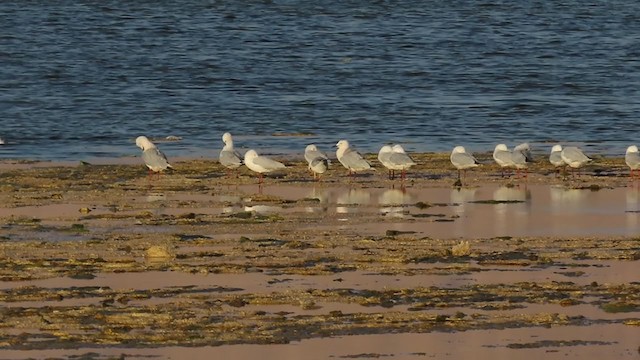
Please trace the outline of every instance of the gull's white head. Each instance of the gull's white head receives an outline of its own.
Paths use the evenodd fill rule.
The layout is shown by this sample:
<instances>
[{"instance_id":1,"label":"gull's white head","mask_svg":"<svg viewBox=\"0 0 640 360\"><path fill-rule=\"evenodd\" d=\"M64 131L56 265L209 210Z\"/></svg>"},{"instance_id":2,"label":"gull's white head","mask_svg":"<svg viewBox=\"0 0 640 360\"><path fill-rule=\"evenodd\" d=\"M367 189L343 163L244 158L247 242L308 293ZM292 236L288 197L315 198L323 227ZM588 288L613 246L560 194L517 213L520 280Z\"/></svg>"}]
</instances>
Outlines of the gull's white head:
<instances>
[{"instance_id":1,"label":"gull's white head","mask_svg":"<svg viewBox=\"0 0 640 360\"><path fill-rule=\"evenodd\" d=\"M222 137L222 141L226 144L230 143L232 144L233 142L231 134L229 132L225 132Z\"/></svg>"},{"instance_id":2,"label":"gull's white head","mask_svg":"<svg viewBox=\"0 0 640 360\"><path fill-rule=\"evenodd\" d=\"M305 151L306 152L314 151L318 151L318 149L316 145L314 144L310 144L306 146Z\"/></svg>"},{"instance_id":3,"label":"gull's white head","mask_svg":"<svg viewBox=\"0 0 640 360\"><path fill-rule=\"evenodd\" d=\"M452 153L466 153L466 151L464 147L462 146L457 146L453 149Z\"/></svg>"},{"instance_id":4,"label":"gull's white head","mask_svg":"<svg viewBox=\"0 0 640 360\"><path fill-rule=\"evenodd\" d=\"M339 149L345 149L349 148L350 145L348 141L343 139L344 140L340 140L336 145L338 148Z\"/></svg>"},{"instance_id":5,"label":"gull's white head","mask_svg":"<svg viewBox=\"0 0 640 360\"><path fill-rule=\"evenodd\" d=\"M143 150L143 151L149 149L157 147L145 136L140 136L136 138L136 145Z\"/></svg>"},{"instance_id":6,"label":"gull's white head","mask_svg":"<svg viewBox=\"0 0 640 360\"><path fill-rule=\"evenodd\" d=\"M558 145L554 145L551 150L552 154L554 152L559 152L563 150L562 145L556 144Z\"/></svg>"},{"instance_id":7,"label":"gull's white head","mask_svg":"<svg viewBox=\"0 0 640 360\"><path fill-rule=\"evenodd\" d=\"M405 151L403 147L399 144L395 144L392 148L393 152L398 153L405 153Z\"/></svg>"},{"instance_id":8,"label":"gull's white head","mask_svg":"<svg viewBox=\"0 0 640 360\"><path fill-rule=\"evenodd\" d=\"M631 145L633 146L629 146L626 151L628 153L638 153L639 151L638 147L635 145Z\"/></svg>"},{"instance_id":9,"label":"gull's white head","mask_svg":"<svg viewBox=\"0 0 640 360\"><path fill-rule=\"evenodd\" d=\"M247 151L244 156L245 163L250 160L254 159L259 156L258 155L256 151L252 149L251 149Z\"/></svg>"},{"instance_id":10,"label":"gull's white head","mask_svg":"<svg viewBox=\"0 0 640 360\"><path fill-rule=\"evenodd\" d=\"M379 151L379 154L389 153L393 152L393 148L389 145L383 145Z\"/></svg>"},{"instance_id":11,"label":"gull's white head","mask_svg":"<svg viewBox=\"0 0 640 360\"><path fill-rule=\"evenodd\" d=\"M494 152L495 151L508 151L508 149L506 145L507 144L500 144L496 145Z\"/></svg>"}]
</instances>

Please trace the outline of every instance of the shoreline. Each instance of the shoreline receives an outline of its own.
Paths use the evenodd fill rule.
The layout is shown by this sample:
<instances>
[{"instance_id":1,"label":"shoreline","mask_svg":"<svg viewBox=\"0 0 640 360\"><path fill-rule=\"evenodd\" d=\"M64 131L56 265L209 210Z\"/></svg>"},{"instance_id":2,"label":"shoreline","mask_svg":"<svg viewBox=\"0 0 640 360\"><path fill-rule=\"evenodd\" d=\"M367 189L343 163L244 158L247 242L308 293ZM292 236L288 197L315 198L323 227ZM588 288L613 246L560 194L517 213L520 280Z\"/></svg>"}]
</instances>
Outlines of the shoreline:
<instances>
[{"instance_id":1,"label":"shoreline","mask_svg":"<svg viewBox=\"0 0 640 360\"><path fill-rule=\"evenodd\" d=\"M126 355L144 356L209 358L211 354L249 359L265 353L274 358L297 351L308 354L322 348L321 357L387 356L398 360L427 355L453 359L468 353L430 345L434 340L457 344L466 351L529 359L610 352L634 359L640 302L635 266L640 258L640 181L629 182L619 159L596 164L587 176L556 178L550 166L539 164L527 179L500 178L497 165L470 172L464 187L454 187L455 173L446 154L420 154L407 182L390 181L383 170L350 178L338 163L321 182L313 182L303 161L291 162L289 171L271 176L259 187L256 176L244 169L237 178L226 173L215 160L176 161L176 171L150 178L140 158L125 159L133 164L83 165L33 164L0 170L0 299L0 357L22 358L49 356L71 359L80 354L94 353L96 360ZM376 344L380 335L398 340L381 349ZM601 338L602 328L615 330L616 336ZM422 338L422 345L401 345Z\"/></svg>"}]
</instances>

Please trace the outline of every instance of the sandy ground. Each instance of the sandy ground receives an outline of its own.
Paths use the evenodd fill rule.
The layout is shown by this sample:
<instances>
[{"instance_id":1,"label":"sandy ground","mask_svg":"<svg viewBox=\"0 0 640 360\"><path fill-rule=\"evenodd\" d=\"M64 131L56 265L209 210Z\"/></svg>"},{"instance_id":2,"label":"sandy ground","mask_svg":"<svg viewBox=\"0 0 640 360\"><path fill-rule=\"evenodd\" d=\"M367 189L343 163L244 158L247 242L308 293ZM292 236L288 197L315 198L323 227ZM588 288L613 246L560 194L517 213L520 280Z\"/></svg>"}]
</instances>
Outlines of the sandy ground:
<instances>
[{"instance_id":1,"label":"sandy ground","mask_svg":"<svg viewBox=\"0 0 640 360\"><path fill-rule=\"evenodd\" d=\"M405 181L389 180L382 169L350 178L337 162L321 182L313 181L301 161L288 161L289 170L267 178L261 187L247 169L228 175L215 161L179 160L171 173L150 177L140 164L127 158L108 164L41 163L4 161L0 166L0 359L29 358L92 359L130 358L339 359L389 358L394 359L435 358L439 359L640 358L640 285L638 274L640 219L640 184L629 179L622 159L597 158L581 175L557 175L543 160L533 165L527 178L503 177L493 164L468 172L460 186L446 154L414 154L418 164Z\"/></svg>"}]
</instances>

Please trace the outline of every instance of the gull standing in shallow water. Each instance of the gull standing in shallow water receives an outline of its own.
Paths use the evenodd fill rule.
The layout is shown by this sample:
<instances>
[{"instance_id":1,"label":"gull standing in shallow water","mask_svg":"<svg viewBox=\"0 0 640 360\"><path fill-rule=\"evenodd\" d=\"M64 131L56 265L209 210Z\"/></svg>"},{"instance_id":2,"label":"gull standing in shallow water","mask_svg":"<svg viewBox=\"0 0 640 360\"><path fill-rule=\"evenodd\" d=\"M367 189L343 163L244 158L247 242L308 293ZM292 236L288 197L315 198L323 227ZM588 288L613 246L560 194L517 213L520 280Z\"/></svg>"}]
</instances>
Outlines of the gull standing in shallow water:
<instances>
[{"instance_id":1,"label":"gull standing in shallow water","mask_svg":"<svg viewBox=\"0 0 640 360\"><path fill-rule=\"evenodd\" d=\"M572 168L572 176L574 176L574 169L579 169L587 163L593 161L583 153L579 148L575 147L567 147L562 150L561 155L562 160L569 166Z\"/></svg>"},{"instance_id":2,"label":"gull standing in shallow water","mask_svg":"<svg viewBox=\"0 0 640 360\"><path fill-rule=\"evenodd\" d=\"M230 133L227 132L223 134L222 139L223 143L225 144L219 155L219 160L221 164L226 168L230 170L235 170L242 165L242 160L239 153L234 149L233 141L232 137ZM236 174L237 177L237 171Z\"/></svg>"},{"instance_id":3,"label":"gull standing in shallow water","mask_svg":"<svg viewBox=\"0 0 640 360\"><path fill-rule=\"evenodd\" d=\"M244 156L244 162L247 167L251 170L259 174L259 183L262 184L263 180L263 174L272 172L278 170L283 169L287 166L279 162L265 156L260 156L255 150L251 149L246 152Z\"/></svg>"},{"instance_id":4,"label":"gull standing in shallow water","mask_svg":"<svg viewBox=\"0 0 640 360\"><path fill-rule=\"evenodd\" d=\"M150 176L152 171L158 173L162 171L172 167L169 163L164 153L163 153L145 136L140 136L136 138L136 145L142 149L142 157L146 165L149 169L149 174Z\"/></svg>"},{"instance_id":5,"label":"gull standing in shallow water","mask_svg":"<svg viewBox=\"0 0 640 360\"><path fill-rule=\"evenodd\" d=\"M462 146L455 146L450 156L450 161L458 171L458 179L461 180L461 169L465 174L467 169L479 166L479 163L475 157L471 154L466 152L466 149Z\"/></svg>"},{"instance_id":6,"label":"gull standing in shallow water","mask_svg":"<svg viewBox=\"0 0 640 360\"><path fill-rule=\"evenodd\" d=\"M351 148L349 142L346 140L341 140L336 144L337 148L336 155L338 160L345 168L349 170L349 174L351 175L355 172L367 170L371 169L370 164L355 150Z\"/></svg>"},{"instance_id":7,"label":"gull standing in shallow water","mask_svg":"<svg viewBox=\"0 0 640 360\"><path fill-rule=\"evenodd\" d=\"M561 153L563 149L561 145L557 144L552 147L551 152L549 158L549 162L556 168L555 171L555 176L557 177L559 170L560 166L561 167L567 166L563 159L562 161Z\"/></svg>"},{"instance_id":8,"label":"gull standing in shallow water","mask_svg":"<svg viewBox=\"0 0 640 360\"><path fill-rule=\"evenodd\" d=\"M630 169L630 176L633 180L634 174L634 170L640 170L640 155L638 147L636 145L632 145L627 148L625 156L625 162ZM638 173L639 178L640 177L640 173Z\"/></svg>"}]
</instances>

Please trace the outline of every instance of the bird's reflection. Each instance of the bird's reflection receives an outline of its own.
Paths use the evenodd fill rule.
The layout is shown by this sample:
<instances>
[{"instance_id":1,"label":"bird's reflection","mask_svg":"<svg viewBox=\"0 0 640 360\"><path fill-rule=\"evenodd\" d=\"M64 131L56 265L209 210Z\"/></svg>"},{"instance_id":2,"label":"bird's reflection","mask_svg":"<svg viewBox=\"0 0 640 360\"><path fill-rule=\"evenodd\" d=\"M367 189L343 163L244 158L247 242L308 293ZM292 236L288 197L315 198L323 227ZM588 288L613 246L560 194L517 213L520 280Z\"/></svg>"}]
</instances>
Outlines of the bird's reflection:
<instances>
[{"instance_id":1,"label":"bird's reflection","mask_svg":"<svg viewBox=\"0 0 640 360\"><path fill-rule=\"evenodd\" d=\"M397 217L404 217L408 212L404 205L413 203L413 195L407 192L405 188L397 189L393 188L384 191L378 198L378 203L382 206L379 211L386 216Z\"/></svg>"},{"instance_id":2,"label":"bird's reflection","mask_svg":"<svg viewBox=\"0 0 640 360\"><path fill-rule=\"evenodd\" d=\"M577 209L581 207L584 200L589 192L581 189L573 189L567 188L560 186L552 186L549 190L550 192L551 206L554 211L559 212L566 212L570 209Z\"/></svg>"},{"instance_id":3,"label":"bird's reflection","mask_svg":"<svg viewBox=\"0 0 640 360\"><path fill-rule=\"evenodd\" d=\"M477 188L467 188L459 187L451 190L450 195L450 199L452 204L456 204L458 205L453 207L454 212L460 215L464 213L468 207L468 203L475 200Z\"/></svg>"},{"instance_id":4,"label":"bird's reflection","mask_svg":"<svg viewBox=\"0 0 640 360\"><path fill-rule=\"evenodd\" d=\"M369 191L364 189L355 188L351 188L338 196L336 203L339 205L366 205L370 204L371 199L371 195ZM337 206L335 210L339 213L348 213L355 212L358 210L354 207L344 206Z\"/></svg>"},{"instance_id":5,"label":"bird's reflection","mask_svg":"<svg viewBox=\"0 0 640 360\"><path fill-rule=\"evenodd\" d=\"M316 199L319 201L312 205L305 207L305 211L310 213L317 212L328 212L328 206L330 199L332 195L332 191L328 189L319 187L315 187L308 193L307 198L312 199Z\"/></svg>"}]
</instances>

